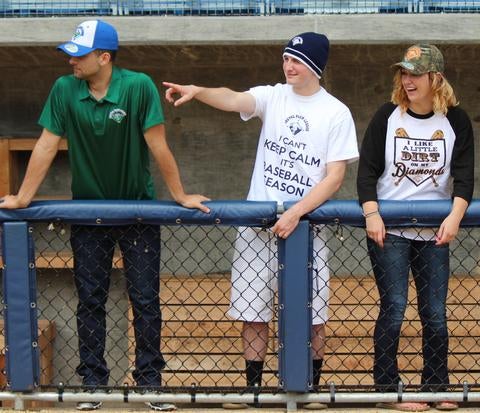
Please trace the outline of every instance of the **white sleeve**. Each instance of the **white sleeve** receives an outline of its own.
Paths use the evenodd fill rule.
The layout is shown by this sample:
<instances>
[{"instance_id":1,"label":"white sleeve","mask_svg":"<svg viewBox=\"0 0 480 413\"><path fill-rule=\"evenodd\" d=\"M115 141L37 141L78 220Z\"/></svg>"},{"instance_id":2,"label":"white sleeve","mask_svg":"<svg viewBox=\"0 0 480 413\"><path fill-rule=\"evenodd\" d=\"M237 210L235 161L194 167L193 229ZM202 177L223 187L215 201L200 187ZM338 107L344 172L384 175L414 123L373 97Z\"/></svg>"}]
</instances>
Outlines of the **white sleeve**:
<instances>
[{"instance_id":1,"label":"white sleeve","mask_svg":"<svg viewBox=\"0 0 480 413\"><path fill-rule=\"evenodd\" d=\"M250 89L246 92L250 94L254 97L256 105L254 113L247 113L241 112L240 116L242 120L247 121L255 117L258 117L263 120L268 100L270 86L258 86Z\"/></svg>"},{"instance_id":2,"label":"white sleeve","mask_svg":"<svg viewBox=\"0 0 480 413\"><path fill-rule=\"evenodd\" d=\"M349 110L347 108L341 115L339 121L335 124L333 126L329 134L327 159L327 163L330 162L345 160L351 163L359 158L358 146L355 127L353 119Z\"/></svg>"}]
</instances>

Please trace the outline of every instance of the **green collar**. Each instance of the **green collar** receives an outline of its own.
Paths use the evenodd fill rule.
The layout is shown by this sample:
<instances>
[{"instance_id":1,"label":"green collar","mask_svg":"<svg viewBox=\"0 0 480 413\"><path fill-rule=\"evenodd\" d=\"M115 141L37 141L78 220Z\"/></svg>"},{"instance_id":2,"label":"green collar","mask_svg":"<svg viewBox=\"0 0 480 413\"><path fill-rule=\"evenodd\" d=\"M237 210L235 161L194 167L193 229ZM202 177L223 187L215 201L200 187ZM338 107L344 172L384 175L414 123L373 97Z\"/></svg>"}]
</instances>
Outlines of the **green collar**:
<instances>
[{"instance_id":1,"label":"green collar","mask_svg":"<svg viewBox=\"0 0 480 413\"><path fill-rule=\"evenodd\" d=\"M111 79L107 93L107 95L98 102L107 101L116 105L119 101L122 75L121 76L121 71L122 70L113 65ZM79 96L80 100L91 98L93 99L90 94L87 81L83 80L81 82L81 88Z\"/></svg>"}]
</instances>

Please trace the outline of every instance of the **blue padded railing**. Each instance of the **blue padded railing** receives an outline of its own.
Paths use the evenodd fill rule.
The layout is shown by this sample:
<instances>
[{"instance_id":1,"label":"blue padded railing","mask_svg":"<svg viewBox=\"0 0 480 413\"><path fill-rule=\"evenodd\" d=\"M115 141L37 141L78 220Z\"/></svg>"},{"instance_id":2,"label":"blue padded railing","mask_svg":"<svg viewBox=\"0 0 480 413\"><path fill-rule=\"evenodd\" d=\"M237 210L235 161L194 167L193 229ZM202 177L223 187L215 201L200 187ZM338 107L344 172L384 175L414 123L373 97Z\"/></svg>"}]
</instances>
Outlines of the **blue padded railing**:
<instances>
[{"instance_id":1,"label":"blue padded railing","mask_svg":"<svg viewBox=\"0 0 480 413\"><path fill-rule=\"evenodd\" d=\"M442 200L440 201L379 201L379 207L382 217L386 225L403 227L422 226L438 226L449 213L452 205L451 201ZM340 224L356 226L364 226L364 220L360 206L356 200L346 200L344 201L328 201L318 208L307 215L306 217L311 223L326 224ZM462 221L462 227L473 226L478 226L480 223L480 200L473 200L470 205ZM284 207L287 209L293 205L293 202L287 202Z\"/></svg>"},{"instance_id":2,"label":"blue padded railing","mask_svg":"<svg viewBox=\"0 0 480 413\"><path fill-rule=\"evenodd\" d=\"M32 203L29 208L14 210L0 210L0 222L2 226L2 255L5 265L3 276L5 308L5 334L7 342L7 377L10 389L14 391L30 391L38 385L38 353L36 331L35 257L31 236L28 229L28 222L62 222L89 225L124 225L135 223L174 225L219 225L269 227L277 220L277 206L276 202L218 201L206 202L211 211L208 215L197 210L181 208L177 203L161 201L43 201ZM357 201L329 201L306 216L288 240L278 239L280 279L279 286L279 372L281 389L288 392L308 392L312 382L310 337L311 314L307 302L311 296L311 242L312 232L310 223L364 226L364 219ZM386 224L400 226L436 226L450 213L451 201L436 201L380 202L380 210ZM473 200L461 225L480 227L480 201ZM287 210L293 204L287 203L283 206ZM288 314L281 311L288 307Z\"/></svg>"},{"instance_id":3,"label":"blue padded railing","mask_svg":"<svg viewBox=\"0 0 480 413\"><path fill-rule=\"evenodd\" d=\"M53 222L58 221L69 223L92 225L125 225L140 222L147 224L163 224L230 225L257 226L263 227L271 225L276 220L277 207L275 202L245 201L213 201L204 203L212 210L208 215L196 209L187 209L174 202L164 201L90 201L33 201L27 209L10 210L0 209L0 222L11 221Z\"/></svg>"},{"instance_id":4,"label":"blue padded railing","mask_svg":"<svg viewBox=\"0 0 480 413\"><path fill-rule=\"evenodd\" d=\"M187 209L172 201L105 201L81 200L67 201L34 201L28 208L13 210L0 209L0 223L14 221L49 222L62 221L66 223L93 225L124 225L139 222L150 224L171 225L179 224L190 225L235 225L267 227L273 225L277 216L277 203L269 201L246 201L234 200L205 202L212 211L208 214L195 209ZM380 211L386 225L405 226L438 226L450 211L452 203L446 199L438 201L379 201ZM314 223L333 224L339 223L347 225L364 226L364 218L357 200L334 200L328 201L304 217ZM480 200L473 200L470 205L462 222L462 226L480 226ZM295 203L287 201L284 205L286 210Z\"/></svg>"}]
</instances>

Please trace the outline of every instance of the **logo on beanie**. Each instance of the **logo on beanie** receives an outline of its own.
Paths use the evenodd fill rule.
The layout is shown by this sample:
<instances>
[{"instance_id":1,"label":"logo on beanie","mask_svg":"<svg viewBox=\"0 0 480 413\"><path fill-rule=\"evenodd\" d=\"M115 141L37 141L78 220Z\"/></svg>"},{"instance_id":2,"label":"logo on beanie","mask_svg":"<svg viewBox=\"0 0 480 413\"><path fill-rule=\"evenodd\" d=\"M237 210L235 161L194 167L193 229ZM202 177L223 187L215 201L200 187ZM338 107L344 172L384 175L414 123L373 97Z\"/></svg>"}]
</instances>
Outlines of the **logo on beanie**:
<instances>
[{"instance_id":1,"label":"logo on beanie","mask_svg":"<svg viewBox=\"0 0 480 413\"><path fill-rule=\"evenodd\" d=\"M120 109L117 108L117 109L112 110L109 115L109 119L111 119L118 123L121 123L123 119L127 116L127 114L124 110Z\"/></svg>"},{"instance_id":2,"label":"logo on beanie","mask_svg":"<svg viewBox=\"0 0 480 413\"><path fill-rule=\"evenodd\" d=\"M303 116L296 115L292 115L285 120L286 125L294 136L303 131L307 131L309 130L309 126L307 121L305 120Z\"/></svg>"},{"instance_id":3,"label":"logo on beanie","mask_svg":"<svg viewBox=\"0 0 480 413\"><path fill-rule=\"evenodd\" d=\"M298 36L292 39L292 45L294 46L299 44L303 44L303 40L302 37Z\"/></svg>"}]
</instances>

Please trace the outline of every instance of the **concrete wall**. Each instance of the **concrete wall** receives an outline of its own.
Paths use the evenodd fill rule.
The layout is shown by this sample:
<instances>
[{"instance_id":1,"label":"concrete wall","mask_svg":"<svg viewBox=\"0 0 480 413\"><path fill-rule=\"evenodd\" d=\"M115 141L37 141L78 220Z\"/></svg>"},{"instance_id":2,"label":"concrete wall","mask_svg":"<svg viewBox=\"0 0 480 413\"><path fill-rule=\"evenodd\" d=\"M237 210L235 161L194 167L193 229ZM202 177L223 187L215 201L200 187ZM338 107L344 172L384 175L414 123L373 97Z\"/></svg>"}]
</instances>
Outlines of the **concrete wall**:
<instances>
[{"instance_id":1,"label":"concrete wall","mask_svg":"<svg viewBox=\"0 0 480 413\"><path fill-rule=\"evenodd\" d=\"M165 103L168 139L179 164L186 189L191 192L200 192L216 199L233 199L244 198L247 192L261 123L256 120L242 122L237 114L217 111L197 102L192 102L182 108L175 108ZM123 47L119 52L118 65L148 73L158 85L163 98L164 88L160 85L163 80L212 86L225 85L237 90L245 90L254 85L281 82L283 78L281 63L282 45L135 45ZM38 136L40 130L36 123L44 101L55 78L70 71L66 57L50 46L0 46L0 70L2 74L0 81L0 136ZM407 44L333 44L323 83L326 88L349 106L355 119L359 143L370 118L381 103L389 99L392 73L389 66L400 58ZM477 98L480 87L477 75L480 58L480 44L441 44L447 63L446 74L455 88L462 105L471 116L477 137L480 129L480 109ZM60 155L40 193L58 195L69 191L68 161ZM357 168L355 164L350 167L345 184L339 194L340 198L356 198L354 180ZM156 180L160 199L168 197L160 177Z\"/></svg>"},{"instance_id":2,"label":"concrete wall","mask_svg":"<svg viewBox=\"0 0 480 413\"><path fill-rule=\"evenodd\" d=\"M178 45L193 44L197 45L228 44L282 44L294 35L306 31L313 31L326 33L332 42L342 44L383 44L410 43L421 40L437 43L478 44L480 14L415 14L359 14L327 15L315 14L303 15L236 17L149 17L101 17L117 27L121 43L125 45ZM10 46L23 45L54 45L71 37L74 27L80 22L94 17L80 16L69 18L34 18L0 19L0 45Z\"/></svg>"}]
</instances>

